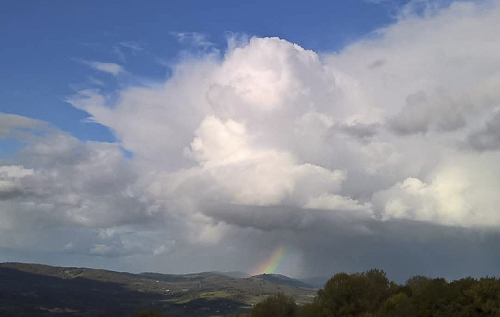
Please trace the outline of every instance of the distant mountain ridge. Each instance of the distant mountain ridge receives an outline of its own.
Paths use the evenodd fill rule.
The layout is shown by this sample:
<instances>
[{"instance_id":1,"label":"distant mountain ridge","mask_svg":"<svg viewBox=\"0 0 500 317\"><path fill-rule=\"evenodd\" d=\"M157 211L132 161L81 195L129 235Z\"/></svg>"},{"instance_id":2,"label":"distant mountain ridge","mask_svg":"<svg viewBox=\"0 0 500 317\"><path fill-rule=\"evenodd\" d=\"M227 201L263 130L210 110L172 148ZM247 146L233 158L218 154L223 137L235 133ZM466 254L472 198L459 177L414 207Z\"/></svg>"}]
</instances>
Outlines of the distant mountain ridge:
<instances>
[{"instance_id":1,"label":"distant mountain ridge","mask_svg":"<svg viewBox=\"0 0 500 317\"><path fill-rule=\"evenodd\" d=\"M251 277L251 279L259 280L263 280L269 282L282 285L288 285L301 288L315 289L316 287L303 281L297 279L291 278L287 276L279 274L271 274L263 273L265 274L256 275Z\"/></svg>"},{"instance_id":2,"label":"distant mountain ridge","mask_svg":"<svg viewBox=\"0 0 500 317\"><path fill-rule=\"evenodd\" d=\"M179 274L167 274L161 273L147 272L139 273L140 275L147 276L169 276L173 278L176 277L180 278L193 279L210 276L211 275L220 275L229 277L234 278L247 278L252 276L248 273L236 271L225 272L215 271L208 271L206 272L195 273Z\"/></svg>"}]
</instances>

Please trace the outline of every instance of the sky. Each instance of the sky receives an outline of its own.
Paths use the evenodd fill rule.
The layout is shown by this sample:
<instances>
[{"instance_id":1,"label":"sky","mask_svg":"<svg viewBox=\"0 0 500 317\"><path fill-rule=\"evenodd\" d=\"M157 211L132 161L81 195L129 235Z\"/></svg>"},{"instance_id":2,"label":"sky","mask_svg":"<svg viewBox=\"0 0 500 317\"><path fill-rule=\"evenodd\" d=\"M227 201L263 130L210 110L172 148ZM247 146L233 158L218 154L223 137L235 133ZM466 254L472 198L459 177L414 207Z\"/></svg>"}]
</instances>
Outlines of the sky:
<instances>
[{"instance_id":1,"label":"sky","mask_svg":"<svg viewBox=\"0 0 500 317\"><path fill-rule=\"evenodd\" d=\"M270 1L69 1L8 1L1 4L0 20L0 261L34 262L66 266L84 266L134 272L184 273L206 271L242 271L254 274L272 272L297 277L328 276L338 272L354 272L377 268L385 270L389 278L402 282L413 275L441 276L450 279L472 276L499 275L500 178L500 0L463 1L424 0Z\"/></svg>"}]
</instances>

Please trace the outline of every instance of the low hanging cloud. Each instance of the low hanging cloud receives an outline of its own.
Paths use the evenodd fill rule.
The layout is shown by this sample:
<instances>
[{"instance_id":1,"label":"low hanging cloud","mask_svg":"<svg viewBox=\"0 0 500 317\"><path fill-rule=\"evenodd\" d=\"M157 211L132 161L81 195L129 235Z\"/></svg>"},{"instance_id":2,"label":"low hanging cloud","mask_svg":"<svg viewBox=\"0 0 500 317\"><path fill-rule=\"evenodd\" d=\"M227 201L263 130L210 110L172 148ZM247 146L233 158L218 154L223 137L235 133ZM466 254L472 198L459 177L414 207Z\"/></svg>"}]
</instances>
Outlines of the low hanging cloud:
<instances>
[{"instance_id":1,"label":"low hanging cloud","mask_svg":"<svg viewBox=\"0 0 500 317\"><path fill-rule=\"evenodd\" d=\"M126 233L116 231L108 244L102 232L86 236L85 252L92 255L114 256L148 253L151 257L172 256L172 268L192 259L220 255L221 259L233 258L238 246L264 257L256 247L266 237L269 246L286 245L303 255L293 270L326 272L331 260L343 268L353 265L324 255L332 250L346 257L366 259L366 265L354 265L361 268L390 263L387 257L368 256L367 241L375 241L371 247L384 253L383 246L391 245L402 254L422 255L404 248L420 244L423 231L427 237L441 239L435 249L452 247L456 231L464 237L486 229L493 236L500 226L497 192L500 188L498 125L500 70L500 3L496 1L456 2L445 8L430 6L420 15L405 11L394 24L377 31L373 37L357 41L337 53L319 54L279 38L251 38L246 41L234 41L221 57L216 50L183 59L173 68L172 76L165 81L138 87L132 86L115 92L117 99L93 89L82 90L67 100L75 107L88 113L91 120L112 129L120 145L134 155L126 159L117 143L82 142L57 131L33 140L20 153L20 161L0 167L0 213L5 229L25 225L31 218L54 224L82 226L93 230L128 226L141 233L166 232L161 238L139 240L151 245L130 247ZM207 38L178 33L180 40L203 41ZM119 74L122 68L106 68L110 73ZM19 118L20 127L31 121ZM231 265L245 265L235 258ZM466 245L476 246L478 239Z\"/></svg>"}]
</instances>

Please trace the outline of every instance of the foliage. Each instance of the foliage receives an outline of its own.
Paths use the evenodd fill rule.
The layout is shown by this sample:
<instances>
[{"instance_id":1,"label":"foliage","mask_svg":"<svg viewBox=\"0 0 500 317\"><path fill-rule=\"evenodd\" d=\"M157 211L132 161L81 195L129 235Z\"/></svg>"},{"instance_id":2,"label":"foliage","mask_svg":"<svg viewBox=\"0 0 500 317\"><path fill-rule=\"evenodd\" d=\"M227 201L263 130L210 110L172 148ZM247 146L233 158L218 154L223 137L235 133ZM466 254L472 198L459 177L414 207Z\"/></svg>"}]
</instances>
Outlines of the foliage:
<instances>
[{"instance_id":1,"label":"foliage","mask_svg":"<svg viewBox=\"0 0 500 317\"><path fill-rule=\"evenodd\" d=\"M262 301L255 305L251 313L251 317L288 317L295 316L297 306L294 299L282 293L271 295Z\"/></svg>"},{"instance_id":2,"label":"foliage","mask_svg":"<svg viewBox=\"0 0 500 317\"><path fill-rule=\"evenodd\" d=\"M318 291L318 299L320 307L322 307L323 315L328 316L358 316L364 313L377 311L380 306L390 296L390 284L383 271L374 269L364 273L358 273L349 275L345 273L337 274L328 281L323 289Z\"/></svg>"},{"instance_id":3,"label":"foliage","mask_svg":"<svg viewBox=\"0 0 500 317\"><path fill-rule=\"evenodd\" d=\"M421 276L415 276L411 278L402 286L388 280L384 271L374 269L366 272L350 274L340 273L333 276L318 293L312 302L296 308L292 299L282 295L272 295L254 307L250 316L276 316L321 317L355 316L366 317L394 317L399 316L418 317L431 316L446 317L456 316L460 317L471 316L500 316L500 279L488 277L479 280L469 277L449 282L442 278L433 279Z\"/></svg>"}]
</instances>

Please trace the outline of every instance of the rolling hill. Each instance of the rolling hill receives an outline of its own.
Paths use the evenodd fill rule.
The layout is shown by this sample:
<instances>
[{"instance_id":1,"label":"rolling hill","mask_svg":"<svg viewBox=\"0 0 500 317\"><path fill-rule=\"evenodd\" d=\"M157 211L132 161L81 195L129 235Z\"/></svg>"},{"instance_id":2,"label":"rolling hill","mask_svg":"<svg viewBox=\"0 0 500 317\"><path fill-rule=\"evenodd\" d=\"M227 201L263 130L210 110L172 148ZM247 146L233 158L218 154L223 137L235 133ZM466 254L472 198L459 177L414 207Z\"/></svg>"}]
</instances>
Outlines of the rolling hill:
<instances>
[{"instance_id":1,"label":"rolling hill","mask_svg":"<svg viewBox=\"0 0 500 317\"><path fill-rule=\"evenodd\" d=\"M0 316L47 316L56 313L62 316L133 316L142 311L158 311L168 316L212 316L249 311L252 305L268 295L279 292L292 296L299 304L311 301L316 292L308 284L282 275L272 274L264 274L251 277L232 277L220 272L208 272L180 275L173 274L145 273L136 274L96 269L65 267L58 267L36 264L14 263L0 263Z\"/></svg>"}]
</instances>

